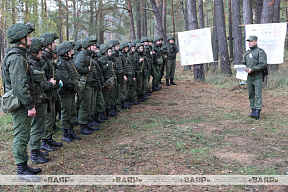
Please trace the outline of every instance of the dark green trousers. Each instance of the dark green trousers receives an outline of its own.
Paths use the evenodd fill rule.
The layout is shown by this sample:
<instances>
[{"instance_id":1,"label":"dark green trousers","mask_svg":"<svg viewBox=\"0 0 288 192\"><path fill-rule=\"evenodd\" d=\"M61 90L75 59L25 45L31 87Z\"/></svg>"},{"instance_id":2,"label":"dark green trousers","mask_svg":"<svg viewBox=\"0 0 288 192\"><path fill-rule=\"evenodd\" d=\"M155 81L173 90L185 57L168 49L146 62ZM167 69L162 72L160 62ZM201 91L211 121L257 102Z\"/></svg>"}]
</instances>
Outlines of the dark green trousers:
<instances>
[{"instance_id":1,"label":"dark green trousers","mask_svg":"<svg viewBox=\"0 0 288 192\"><path fill-rule=\"evenodd\" d=\"M75 93L71 94L63 95L59 96L61 107L61 118L60 122L61 128L65 129L69 129L72 125L73 127L75 122L76 117L76 113L75 98Z\"/></svg>"},{"instance_id":2,"label":"dark green trousers","mask_svg":"<svg viewBox=\"0 0 288 192\"><path fill-rule=\"evenodd\" d=\"M89 121L92 120L91 117L93 115L94 109L94 99L95 101L94 94L94 88L89 86L85 86L87 87L80 93L78 93L79 97L79 102L80 106L79 107L79 111L78 116L79 124L88 124Z\"/></svg>"},{"instance_id":3,"label":"dark green trousers","mask_svg":"<svg viewBox=\"0 0 288 192\"><path fill-rule=\"evenodd\" d=\"M96 91L95 89L94 94L95 100L95 104L94 113L98 113L105 112L106 108L105 99L104 101L103 92L101 91Z\"/></svg>"},{"instance_id":4,"label":"dark green trousers","mask_svg":"<svg viewBox=\"0 0 288 192\"><path fill-rule=\"evenodd\" d=\"M123 83L121 83L120 88L120 101L124 101L125 100L128 93L128 87L129 89L128 81L123 81Z\"/></svg>"},{"instance_id":5,"label":"dark green trousers","mask_svg":"<svg viewBox=\"0 0 288 192\"><path fill-rule=\"evenodd\" d=\"M253 109L261 110L262 108L262 90L263 78L263 74L261 73L257 75L248 75L247 80L247 85L249 97L250 104L250 108Z\"/></svg>"},{"instance_id":6,"label":"dark green trousers","mask_svg":"<svg viewBox=\"0 0 288 192\"><path fill-rule=\"evenodd\" d=\"M50 102L50 104L48 103L50 111L48 111L46 116L45 131L43 135L42 139L50 139L54 133L53 128L55 123L56 117L55 101L52 97L52 100L47 102Z\"/></svg>"},{"instance_id":7,"label":"dark green trousers","mask_svg":"<svg viewBox=\"0 0 288 192\"><path fill-rule=\"evenodd\" d=\"M47 112L47 106L48 106L47 102L42 102L44 103L37 103L35 106L36 112L36 116L33 117L31 125L30 138L29 144L30 148L31 151L36 150L40 150L41 148L41 138L43 137L45 129L46 116Z\"/></svg>"},{"instance_id":8,"label":"dark green trousers","mask_svg":"<svg viewBox=\"0 0 288 192\"><path fill-rule=\"evenodd\" d=\"M167 59L166 68L166 79L172 79L174 78L176 63L176 59Z\"/></svg>"},{"instance_id":9,"label":"dark green trousers","mask_svg":"<svg viewBox=\"0 0 288 192\"><path fill-rule=\"evenodd\" d=\"M29 161L28 160L27 146L30 139L30 134L32 118L28 116L28 112L26 108L22 107L11 113L12 114L12 118L14 130L13 147L13 154L17 165L18 164L25 162Z\"/></svg>"}]
</instances>

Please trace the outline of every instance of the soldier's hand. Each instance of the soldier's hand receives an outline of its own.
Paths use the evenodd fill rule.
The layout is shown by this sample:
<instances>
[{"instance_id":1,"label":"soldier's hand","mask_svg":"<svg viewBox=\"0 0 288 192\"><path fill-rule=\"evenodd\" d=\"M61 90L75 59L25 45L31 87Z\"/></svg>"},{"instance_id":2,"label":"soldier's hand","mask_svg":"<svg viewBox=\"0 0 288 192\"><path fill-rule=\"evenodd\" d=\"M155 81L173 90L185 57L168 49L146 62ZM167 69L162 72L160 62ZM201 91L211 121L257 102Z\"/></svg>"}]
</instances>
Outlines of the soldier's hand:
<instances>
[{"instance_id":1,"label":"soldier's hand","mask_svg":"<svg viewBox=\"0 0 288 192\"><path fill-rule=\"evenodd\" d=\"M136 78L134 76L133 81L136 81Z\"/></svg>"},{"instance_id":2,"label":"soldier's hand","mask_svg":"<svg viewBox=\"0 0 288 192\"><path fill-rule=\"evenodd\" d=\"M128 77L127 79L126 75L124 75L124 80L127 81L128 81Z\"/></svg>"},{"instance_id":3,"label":"soldier's hand","mask_svg":"<svg viewBox=\"0 0 288 192\"><path fill-rule=\"evenodd\" d=\"M91 67L90 66L89 67L88 66L89 72Z\"/></svg>"},{"instance_id":4,"label":"soldier's hand","mask_svg":"<svg viewBox=\"0 0 288 192\"><path fill-rule=\"evenodd\" d=\"M33 106L35 107L30 110L28 110L28 116L33 116L31 117L36 116L36 111L35 106Z\"/></svg>"},{"instance_id":5,"label":"soldier's hand","mask_svg":"<svg viewBox=\"0 0 288 192\"><path fill-rule=\"evenodd\" d=\"M48 81L51 82L54 86L56 84L56 80L53 78L52 78Z\"/></svg>"},{"instance_id":6,"label":"soldier's hand","mask_svg":"<svg viewBox=\"0 0 288 192\"><path fill-rule=\"evenodd\" d=\"M139 60L139 62L142 62L144 59L141 57Z\"/></svg>"},{"instance_id":7,"label":"soldier's hand","mask_svg":"<svg viewBox=\"0 0 288 192\"><path fill-rule=\"evenodd\" d=\"M249 75L252 71L253 70L249 68L245 70Z\"/></svg>"}]
</instances>

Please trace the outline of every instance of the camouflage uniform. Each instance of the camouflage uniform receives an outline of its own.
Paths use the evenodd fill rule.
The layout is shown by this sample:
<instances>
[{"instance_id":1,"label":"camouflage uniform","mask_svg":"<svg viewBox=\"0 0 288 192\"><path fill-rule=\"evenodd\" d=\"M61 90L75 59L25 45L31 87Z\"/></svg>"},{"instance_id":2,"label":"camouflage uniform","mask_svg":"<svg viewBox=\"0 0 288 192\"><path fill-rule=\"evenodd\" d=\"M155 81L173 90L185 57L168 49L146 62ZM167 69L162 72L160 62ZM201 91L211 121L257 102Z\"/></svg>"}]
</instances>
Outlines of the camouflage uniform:
<instances>
[{"instance_id":1,"label":"camouflage uniform","mask_svg":"<svg viewBox=\"0 0 288 192\"><path fill-rule=\"evenodd\" d=\"M172 85L176 85L176 83L174 83L174 76L176 64L176 54L178 53L178 49L174 42L172 45L169 41L171 39L175 40L173 36L169 36L167 39L168 42L166 46L167 46L167 53L166 70L166 85L169 86L169 80Z\"/></svg>"},{"instance_id":2,"label":"camouflage uniform","mask_svg":"<svg viewBox=\"0 0 288 192\"><path fill-rule=\"evenodd\" d=\"M17 175L28 175L40 173L42 169L33 169L27 165L28 158L27 147L30 137L30 131L31 127L32 117L27 115L28 111L34 109L34 101L33 94L31 94L30 87L32 83L33 74L28 64L26 56L27 55L26 48L24 48L17 46L19 44L24 45L19 40L25 37L27 42L27 35L34 31L34 28L29 25L27 25L20 23L18 23L13 25L8 29L7 36L9 43L18 44L12 47L12 49L5 56L2 63L1 68L1 73L2 79L4 86L4 92L9 92L7 91L13 90L13 94L18 98L21 104L20 108L12 112L12 118L14 131L13 146L13 153L17 166ZM26 42L25 47L29 47Z\"/></svg>"},{"instance_id":3,"label":"camouflage uniform","mask_svg":"<svg viewBox=\"0 0 288 192\"><path fill-rule=\"evenodd\" d=\"M252 110L250 116L259 119L260 115L260 112L262 108L262 87L263 75L263 71L267 66L267 56L264 50L260 48L259 48L256 43L256 46L252 47L247 51L244 54L242 63L252 70L252 72L248 74L247 81L247 86L249 95L250 107ZM251 36L246 40L249 41L257 41L257 37L255 36Z\"/></svg>"},{"instance_id":4,"label":"camouflage uniform","mask_svg":"<svg viewBox=\"0 0 288 192\"><path fill-rule=\"evenodd\" d=\"M75 97L77 90L76 80L79 80L79 76L72 59L65 55L67 52L73 49L73 47L70 42L66 41L61 43L58 47L57 53L59 57L57 65L58 65L58 69L56 71L56 77L58 81L63 83L58 91L60 100L61 108L61 112L62 116L60 122L61 127L63 130L63 136L62 140L67 142L71 142L75 139L82 139L75 134L73 129L75 125L76 114Z\"/></svg>"},{"instance_id":5,"label":"camouflage uniform","mask_svg":"<svg viewBox=\"0 0 288 192\"><path fill-rule=\"evenodd\" d=\"M130 43L132 44L129 44L129 50L130 50L127 55L128 59L128 63L127 64L131 69L131 73L128 74L129 78L128 79L129 84L129 88L127 96L129 99L129 105L136 105L140 103L134 101L134 97L136 96L137 82L138 81L133 81L134 77L136 80L135 71L135 65L136 61L134 55L135 51L136 50L132 51L132 48L133 46L135 50L135 44L134 43Z\"/></svg>"},{"instance_id":6,"label":"camouflage uniform","mask_svg":"<svg viewBox=\"0 0 288 192\"><path fill-rule=\"evenodd\" d=\"M152 75L153 78L152 83L153 88L152 86L153 91L157 91L161 90L161 87L159 87L159 83L161 80L161 69L162 69L164 64L163 55L163 50L161 49L161 45L156 44L156 41L158 41L162 39L163 38L157 37L155 38L154 39L154 44L151 50L155 52L154 56L153 54Z\"/></svg>"}]
</instances>

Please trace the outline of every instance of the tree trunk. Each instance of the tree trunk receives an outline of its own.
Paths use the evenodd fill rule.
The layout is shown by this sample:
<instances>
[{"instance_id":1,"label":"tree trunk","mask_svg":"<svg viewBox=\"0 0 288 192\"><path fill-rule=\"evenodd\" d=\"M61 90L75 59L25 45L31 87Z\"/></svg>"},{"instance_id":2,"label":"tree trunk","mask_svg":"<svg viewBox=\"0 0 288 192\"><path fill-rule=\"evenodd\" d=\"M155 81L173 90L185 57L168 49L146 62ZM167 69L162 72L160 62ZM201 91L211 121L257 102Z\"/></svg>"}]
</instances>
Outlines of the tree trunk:
<instances>
[{"instance_id":1,"label":"tree trunk","mask_svg":"<svg viewBox=\"0 0 288 192\"><path fill-rule=\"evenodd\" d=\"M135 40L136 39L135 32L134 22L132 8L131 4L131 0L128 0L127 9L128 9L129 17L130 26L131 36L132 40Z\"/></svg>"},{"instance_id":2,"label":"tree trunk","mask_svg":"<svg viewBox=\"0 0 288 192\"><path fill-rule=\"evenodd\" d=\"M229 11L229 51L230 55L229 53L231 59L235 58L234 57L233 50L233 39L234 39L232 30L233 26L232 21L232 11L231 4L231 0L229 0L228 13ZM239 0L235 0L237 1Z\"/></svg>"},{"instance_id":3,"label":"tree trunk","mask_svg":"<svg viewBox=\"0 0 288 192\"><path fill-rule=\"evenodd\" d=\"M214 0L215 6L216 20L218 39L219 43L220 61L220 66L222 74L223 74L226 76L231 76L232 74L229 57L227 44L226 37L225 20L224 15L224 11L223 0Z\"/></svg>"},{"instance_id":4,"label":"tree trunk","mask_svg":"<svg viewBox=\"0 0 288 192\"><path fill-rule=\"evenodd\" d=\"M185 26L185 31L188 31L188 13L187 9L188 5L187 6L188 2L189 1L185 0L185 7L184 5L184 1L182 1L182 7L184 16ZM190 65L190 69L191 71L191 67ZM185 67L184 68L185 70Z\"/></svg>"},{"instance_id":5,"label":"tree trunk","mask_svg":"<svg viewBox=\"0 0 288 192\"><path fill-rule=\"evenodd\" d=\"M172 15L172 19L173 31L173 35L176 40L175 35L175 20L174 7L174 0L171 0Z\"/></svg>"},{"instance_id":6,"label":"tree trunk","mask_svg":"<svg viewBox=\"0 0 288 192\"><path fill-rule=\"evenodd\" d=\"M104 42L104 26L103 24L104 20L104 16L103 11L101 11L103 7L103 0L99 0L99 17L98 15L99 21L99 35L98 42L99 44L103 44ZM134 28L133 26L134 36L135 38L135 33ZM130 5L131 7L131 2Z\"/></svg>"},{"instance_id":7,"label":"tree trunk","mask_svg":"<svg viewBox=\"0 0 288 192\"><path fill-rule=\"evenodd\" d=\"M147 12L145 8L146 8L146 0L143 1L142 16L142 35L140 36L144 37L147 37Z\"/></svg>"},{"instance_id":8,"label":"tree trunk","mask_svg":"<svg viewBox=\"0 0 288 192\"><path fill-rule=\"evenodd\" d=\"M280 21L280 1L282 0L275 0L274 11L273 21L271 22L275 23L279 23Z\"/></svg>"},{"instance_id":9,"label":"tree trunk","mask_svg":"<svg viewBox=\"0 0 288 192\"><path fill-rule=\"evenodd\" d=\"M253 22L252 4L252 1L250 0L243 0L243 23L246 24L252 24Z\"/></svg>"},{"instance_id":10,"label":"tree trunk","mask_svg":"<svg viewBox=\"0 0 288 192\"><path fill-rule=\"evenodd\" d=\"M242 39L242 29L240 25L241 25L240 5L240 0L233 0L232 4L233 20L233 25L234 23L233 29L234 47L234 65L237 65L242 63L243 52Z\"/></svg>"},{"instance_id":11,"label":"tree trunk","mask_svg":"<svg viewBox=\"0 0 288 192\"><path fill-rule=\"evenodd\" d=\"M24 23L28 23L29 19L29 2L27 1L25 1L25 16Z\"/></svg>"},{"instance_id":12,"label":"tree trunk","mask_svg":"<svg viewBox=\"0 0 288 192\"><path fill-rule=\"evenodd\" d=\"M59 2L59 6L58 4L59 10L58 8L59 14L59 19L58 17L59 21L59 40L61 44L63 41L62 25L62 4L61 0L57 1Z\"/></svg>"},{"instance_id":13,"label":"tree trunk","mask_svg":"<svg viewBox=\"0 0 288 192\"><path fill-rule=\"evenodd\" d=\"M213 7L213 23L214 27L213 30L212 45L213 55L214 61L217 61L210 64L210 69L213 71L211 72L215 72L218 67L218 58L219 48L218 35L217 31L216 18L215 20L216 16L215 10Z\"/></svg>"},{"instance_id":14,"label":"tree trunk","mask_svg":"<svg viewBox=\"0 0 288 192\"><path fill-rule=\"evenodd\" d=\"M263 4L263 0L257 0L256 9L255 21L258 25L259 24L261 23L262 11Z\"/></svg>"},{"instance_id":15,"label":"tree trunk","mask_svg":"<svg viewBox=\"0 0 288 192\"><path fill-rule=\"evenodd\" d=\"M164 37L164 33L162 25L162 16L160 12L160 10L163 10L161 9L159 10L158 8L155 0L150 0L152 7L155 18L155 33L156 33L155 35L157 36Z\"/></svg>"},{"instance_id":16,"label":"tree trunk","mask_svg":"<svg viewBox=\"0 0 288 192\"><path fill-rule=\"evenodd\" d=\"M69 41L69 11L68 0L66 0L66 40Z\"/></svg>"},{"instance_id":17,"label":"tree trunk","mask_svg":"<svg viewBox=\"0 0 288 192\"><path fill-rule=\"evenodd\" d=\"M166 33L167 35L166 28L166 0L163 0L163 2L162 9L163 7L162 14L162 20L163 34L164 34L163 39L164 43L166 43L167 39Z\"/></svg>"},{"instance_id":18,"label":"tree trunk","mask_svg":"<svg viewBox=\"0 0 288 192\"><path fill-rule=\"evenodd\" d=\"M198 0L198 4L199 16L199 28L204 28L204 17L203 4L203 0ZM204 71L207 72L209 70L208 65L207 63L203 63Z\"/></svg>"},{"instance_id":19,"label":"tree trunk","mask_svg":"<svg viewBox=\"0 0 288 192\"><path fill-rule=\"evenodd\" d=\"M263 3L262 15L261 19L261 23L272 23L273 21L274 10L275 0L264 0ZM277 64L269 64L268 66L268 70L273 72L277 72L279 68L279 65ZM266 84L263 85L266 86Z\"/></svg>"},{"instance_id":20,"label":"tree trunk","mask_svg":"<svg viewBox=\"0 0 288 192\"><path fill-rule=\"evenodd\" d=\"M137 39L141 39L141 22L140 7L141 1L137 1L136 6L136 16L137 30Z\"/></svg>"},{"instance_id":21,"label":"tree trunk","mask_svg":"<svg viewBox=\"0 0 288 192\"><path fill-rule=\"evenodd\" d=\"M12 13L12 24L15 24L16 22L16 16L17 18L16 12L16 8L15 1L17 0L12 0L12 11L11 9Z\"/></svg>"}]
</instances>

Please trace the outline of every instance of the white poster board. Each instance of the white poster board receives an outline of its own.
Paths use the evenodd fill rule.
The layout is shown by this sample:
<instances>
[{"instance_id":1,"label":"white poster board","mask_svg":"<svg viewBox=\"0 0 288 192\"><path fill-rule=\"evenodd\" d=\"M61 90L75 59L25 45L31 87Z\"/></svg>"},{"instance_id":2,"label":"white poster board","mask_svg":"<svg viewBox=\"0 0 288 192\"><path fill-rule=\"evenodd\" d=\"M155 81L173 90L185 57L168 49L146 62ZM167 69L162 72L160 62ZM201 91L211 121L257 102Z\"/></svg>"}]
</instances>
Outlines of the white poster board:
<instances>
[{"instance_id":1,"label":"white poster board","mask_svg":"<svg viewBox=\"0 0 288 192\"><path fill-rule=\"evenodd\" d=\"M267 57L267 64L280 64L284 62L284 46L286 33L287 25L286 23L271 23L267 24L257 24L245 25L246 38L245 40L249 38L250 35L256 35L258 38L257 46L261 48L266 51ZM246 42L246 48L248 51L249 47L248 42Z\"/></svg>"},{"instance_id":2,"label":"white poster board","mask_svg":"<svg viewBox=\"0 0 288 192\"><path fill-rule=\"evenodd\" d=\"M178 35L181 59L181 65L185 66L186 65L192 65L206 63L214 62L212 49L211 36L211 29L209 28L202 28L204 29L190 30L192 31L179 32Z\"/></svg>"}]
</instances>

